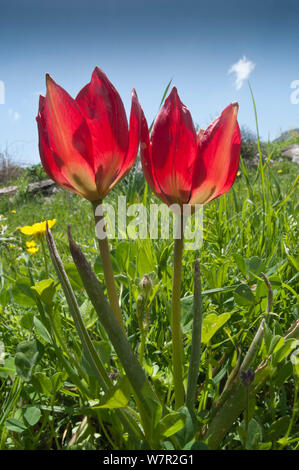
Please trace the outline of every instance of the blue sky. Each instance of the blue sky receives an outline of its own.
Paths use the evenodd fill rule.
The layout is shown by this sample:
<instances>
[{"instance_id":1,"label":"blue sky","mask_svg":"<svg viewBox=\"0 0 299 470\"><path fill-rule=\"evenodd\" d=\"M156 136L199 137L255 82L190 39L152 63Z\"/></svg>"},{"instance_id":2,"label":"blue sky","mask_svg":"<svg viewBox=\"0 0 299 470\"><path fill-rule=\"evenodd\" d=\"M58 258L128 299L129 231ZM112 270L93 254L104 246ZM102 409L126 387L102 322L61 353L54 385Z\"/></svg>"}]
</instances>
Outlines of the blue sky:
<instances>
[{"instance_id":1,"label":"blue sky","mask_svg":"<svg viewBox=\"0 0 299 470\"><path fill-rule=\"evenodd\" d=\"M149 123L155 116L164 90L171 77L182 100L191 111L194 122L203 128L231 101L239 101L239 124L255 130L253 107L246 79L240 89L236 88L235 75L228 70L244 56L255 65L249 79L254 92L258 113L260 133L264 140L276 138L282 131L299 126L299 104L291 104L291 83L299 78L299 2L295 0L280 2L276 0L201 1L185 0L134 0L80 1L2 0L0 6L0 82L5 83L5 103L0 105L0 151L7 149L18 162L23 164L38 163L39 159L35 118L37 111L39 94L45 91L45 72L49 74L73 96L89 81L93 68L97 65L104 70L119 92L129 113L131 88L135 87Z\"/></svg>"}]
</instances>

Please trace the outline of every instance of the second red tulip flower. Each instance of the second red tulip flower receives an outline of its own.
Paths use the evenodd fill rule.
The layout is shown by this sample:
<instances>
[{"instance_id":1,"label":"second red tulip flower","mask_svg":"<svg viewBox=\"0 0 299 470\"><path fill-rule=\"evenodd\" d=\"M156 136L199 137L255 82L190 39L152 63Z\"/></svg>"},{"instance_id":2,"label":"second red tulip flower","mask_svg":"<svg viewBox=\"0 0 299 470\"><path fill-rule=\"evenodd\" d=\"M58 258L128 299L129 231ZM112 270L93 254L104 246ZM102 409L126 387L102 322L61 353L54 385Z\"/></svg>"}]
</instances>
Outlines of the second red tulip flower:
<instances>
[{"instance_id":1,"label":"second red tulip flower","mask_svg":"<svg viewBox=\"0 0 299 470\"><path fill-rule=\"evenodd\" d=\"M145 176L150 186L159 197L169 205L174 203L183 204L205 204L228 191L234 182L239 164L241 140L239 125L237 121L238 103L233 103L227 106L221 114L207 128L196 133L190 112L181 101L174 86L156 118L150 137L146 120L142 112L141 133L141 159Z\"/></svg>"}]
</instances>

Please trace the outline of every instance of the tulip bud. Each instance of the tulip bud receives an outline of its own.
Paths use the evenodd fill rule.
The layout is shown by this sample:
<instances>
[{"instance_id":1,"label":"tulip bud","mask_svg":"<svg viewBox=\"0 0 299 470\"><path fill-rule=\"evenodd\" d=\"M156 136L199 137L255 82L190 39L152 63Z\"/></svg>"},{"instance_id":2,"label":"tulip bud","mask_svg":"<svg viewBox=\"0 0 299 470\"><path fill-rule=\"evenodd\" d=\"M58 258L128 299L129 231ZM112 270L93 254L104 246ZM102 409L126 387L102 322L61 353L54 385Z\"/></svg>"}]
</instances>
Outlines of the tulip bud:
<instances>
[{"instance_id":1,"label":"tulip bud","mask_svg":"<svg viewBox=\"0 0 299 470\"><path fill-rule=\"evenodd\" d=\"M144 293L146 298L148 298L152 290L152 282L149 276L145 274L141 280L140 283L140 287Z\"/></svg>"}]
</instances>

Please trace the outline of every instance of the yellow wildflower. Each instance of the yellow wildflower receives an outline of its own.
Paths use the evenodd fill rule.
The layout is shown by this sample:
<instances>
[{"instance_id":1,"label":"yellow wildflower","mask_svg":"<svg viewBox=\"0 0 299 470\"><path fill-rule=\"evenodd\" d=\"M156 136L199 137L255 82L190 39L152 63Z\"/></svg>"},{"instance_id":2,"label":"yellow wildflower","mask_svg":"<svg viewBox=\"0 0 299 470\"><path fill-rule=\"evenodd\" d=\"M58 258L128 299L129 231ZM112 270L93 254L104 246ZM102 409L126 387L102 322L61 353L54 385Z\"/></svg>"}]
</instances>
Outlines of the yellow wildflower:
<instances>
[{"instance_id":1,"label":"yellow wildflower","mask_svg":"<svg viewBox=\"0 0 299 470\"><path fill-rule=\"evenodd\" d=\"M52 220L45 221L38 223L36 223L31 226L17 227L21 232L22 233L26 235L39 237L45 234L46 230L46 222L48 222L48 227L51 228L56 223L56 219L52 219Z\"/></svg>"},{"instance_id":2,"label":"yellow wildflower","mask_svg":"<svg viewBox=\"0 0 299 470\"><path fill-rule=\"evenodd\" d=\"M34 240L27 242L26 243L27 252L30 252L28 253L35 254L38 250L39 252L39 248Z\"/></svg>"},{"instance_id":3,"label":"yellow wildflower","mask_svg":"<svg viewBox=\"0 0 299 470\"><path fill-rule=\"evenodd\" d=\"M277 173L282 173L283 171L284 170L281 169L277 170Z\"/></svg>"},{"instance_id":4,"label":"yellow wildflower","mask_svg":"<svg viewBox=\"0 0 299 470\"><path fill-rule=\"evenodd\" d=\"M31 254L34 254L38 252L39 251L39 247L36 246L36 247L27 248L27 252Z\"/></svg>"},{"instance_id":5,"label":"yellow wildflower","mask_svg":"<svg viewBox=\"0 0 299 470\"><path fill-rule=\"evenodd\" d=\"M11 213L15 214L16 212L16 210L11 210Z\"/></svg>"},{"instance_id":6,"label":"yellow wildflower","mask_svg":"<svg viewBox=\"0 0 299 470\"><path fill-rule=\"evenodd\" d=\"M15 247L15 245L11 244L10 244L7 246L11 249L14 249Z\"/></svg>"}]
</instances>

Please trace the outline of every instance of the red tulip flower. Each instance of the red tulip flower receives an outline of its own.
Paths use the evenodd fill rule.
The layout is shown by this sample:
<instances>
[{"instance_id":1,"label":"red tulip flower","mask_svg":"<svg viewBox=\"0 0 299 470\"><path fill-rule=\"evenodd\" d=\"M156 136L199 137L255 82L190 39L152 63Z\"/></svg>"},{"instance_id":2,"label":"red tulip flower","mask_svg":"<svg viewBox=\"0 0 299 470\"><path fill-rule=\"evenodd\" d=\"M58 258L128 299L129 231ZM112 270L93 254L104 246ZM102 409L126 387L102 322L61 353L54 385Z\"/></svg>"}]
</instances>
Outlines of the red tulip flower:
<instances>
[{"instance_id":1,"label":"red tulip flower","mask_svg":"<svg viewBox=\"0 0 299 470\"><path fill-rule=\"evenodd\" d=\"M129 131L125 110L120 96L103 71L96 67L92 75L90 83L85 86L74 99L48 75L46 76L47 88L46 97L40 96L39 109L37 119L39 138L39 146L41 161L48 176L61 186L86 198L91 201L102 200L107 194L128 171L133 166L138 152L140 124L140 106L134 89L132 93L132 102Z\"/></svg>"},{"instance_id":2,"label":"red tulip flower","mask_svg":"<svg viewBox=\"0 0 299 470\"><path fill-rule=\"evenodd\" d=\"M206 130L200 130L197 136L190 112L180 100L175 86L165 102L156 119L150 137L146 120L142 111L141 126L141 141L140 150L144 174L151 188L161 199L169 205L174 203L183 204L205 204L228 191L234 182L239 164L241 141L240 131L237 121L238 103L232 103L210 124Z\"/></svg>"}]
</instances>

